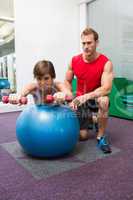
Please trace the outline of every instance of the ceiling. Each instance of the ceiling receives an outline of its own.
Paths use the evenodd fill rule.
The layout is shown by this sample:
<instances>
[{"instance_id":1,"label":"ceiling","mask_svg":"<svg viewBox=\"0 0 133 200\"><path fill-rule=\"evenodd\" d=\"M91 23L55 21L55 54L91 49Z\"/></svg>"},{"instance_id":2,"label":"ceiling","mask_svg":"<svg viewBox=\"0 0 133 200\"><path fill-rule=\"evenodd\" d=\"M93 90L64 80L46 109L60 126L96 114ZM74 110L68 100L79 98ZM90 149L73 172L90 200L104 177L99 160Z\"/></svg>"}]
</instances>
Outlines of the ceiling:
<instances>
[{"instance_id":1,"label":"ceiling","mask_svg":"<svg viewBox=\"0 0 133 200\"><path fill-rule=\"evenodd\" d=\"M13 2L14 4L13 0L0 0L0 46L1 46L11 41L12 39L13 41L14 35L14 25L13 21L14 17L14 7Z\"/></svg>"}]
</instances>

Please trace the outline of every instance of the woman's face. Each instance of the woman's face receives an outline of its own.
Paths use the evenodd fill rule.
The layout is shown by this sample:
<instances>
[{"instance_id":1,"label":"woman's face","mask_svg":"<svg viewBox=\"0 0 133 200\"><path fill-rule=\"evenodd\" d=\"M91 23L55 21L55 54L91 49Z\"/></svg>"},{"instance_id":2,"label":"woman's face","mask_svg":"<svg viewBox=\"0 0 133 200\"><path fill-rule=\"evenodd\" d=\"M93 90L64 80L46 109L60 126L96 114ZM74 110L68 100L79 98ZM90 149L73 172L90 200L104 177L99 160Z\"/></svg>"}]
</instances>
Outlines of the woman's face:
<instances>
[{"instance_id":1,"label":"woman's face","mask_svg":"<svg viewBox=\"0 0 133 200\"><path fill-rule=\"evenodd\" d=\"M51 88L53 83L53 79L50 74L45 74L47 75L41 76L36 78L39 86L41 88L45 88L43 89L47 88Z\"/></svg>"}]
</instances>

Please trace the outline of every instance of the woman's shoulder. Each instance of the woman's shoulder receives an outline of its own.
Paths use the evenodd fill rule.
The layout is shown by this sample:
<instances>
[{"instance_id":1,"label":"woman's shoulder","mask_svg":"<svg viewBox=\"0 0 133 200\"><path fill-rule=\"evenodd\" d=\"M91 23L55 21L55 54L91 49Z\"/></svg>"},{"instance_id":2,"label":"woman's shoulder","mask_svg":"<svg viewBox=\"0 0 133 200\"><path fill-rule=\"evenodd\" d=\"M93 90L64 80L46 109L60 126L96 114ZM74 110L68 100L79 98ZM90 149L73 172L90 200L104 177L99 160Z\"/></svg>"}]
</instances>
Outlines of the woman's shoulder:
<instances>
[{"instance_id":1,"label":"woman's shoulder","mask_svg":"<svg viewBox=\"0 0 133 200\"><path fill-rule=\"evenodd\" d=\"M55 82L54 80L54 86L57 92L58 91L59 92L64 90L64 83L63 83L60 81L56 80Z\"/></svg>"},{"instance_id":2,"label":"woman's shoulder","mask_svg":"<svg viewBox=\"0 0 133 200\"><path fill-rule=\"evenodd\" d=\"M56 88L60 88L63 84L62 82L56 80L55 82L54 80L54 85Z\"/></svg>"}]
</instances>

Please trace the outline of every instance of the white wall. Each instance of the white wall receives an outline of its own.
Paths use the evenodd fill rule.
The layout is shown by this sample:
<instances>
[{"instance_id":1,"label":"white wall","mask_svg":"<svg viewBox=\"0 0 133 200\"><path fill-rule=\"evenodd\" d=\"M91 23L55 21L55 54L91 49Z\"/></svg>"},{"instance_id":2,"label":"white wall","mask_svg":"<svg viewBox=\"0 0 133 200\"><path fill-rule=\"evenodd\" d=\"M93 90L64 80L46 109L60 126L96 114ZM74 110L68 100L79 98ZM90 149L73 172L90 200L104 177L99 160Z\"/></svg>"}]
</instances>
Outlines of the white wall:
<instances>
[{"instance_id":1,"label":"white wall","mask_svg":"<svg viewBox=\"0 0 133 200\"><path fill-rule=\"evenodd\" d=\"M44 59L48 59L52 61L55 66L58 81L59 80L64 80L64 77L67 66L71 58L75 53L79 52L79 11L78 0L31 0L23 0L21 1L15 0L14 4L15 6L15 34L16 58L17 80L17 85L18 91L28 82L32 80L32 70L35 63L39 60Z\"/></svg>"}]
</instances>

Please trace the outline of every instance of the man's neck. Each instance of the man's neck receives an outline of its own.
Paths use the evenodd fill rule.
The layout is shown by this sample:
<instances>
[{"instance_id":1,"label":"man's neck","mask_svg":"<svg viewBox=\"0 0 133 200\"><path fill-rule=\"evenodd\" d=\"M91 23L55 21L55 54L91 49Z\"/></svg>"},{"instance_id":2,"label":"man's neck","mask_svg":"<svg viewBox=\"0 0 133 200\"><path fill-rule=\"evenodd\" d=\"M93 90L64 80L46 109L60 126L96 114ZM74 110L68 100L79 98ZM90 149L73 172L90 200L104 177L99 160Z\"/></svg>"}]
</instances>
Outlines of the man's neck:
<instances>
[{"instance_id":1,"label":"man's neck","mask_svg":"<svg viewBox=\"0 0 133 200\"><path fill-rule=\"evenodd\" d=\"M98 58L100 54L97 52L96 51L93 55L87 56L86 57L83 53L83 60L88 63L92 62Z\"/></svg>"}]
</instances>

